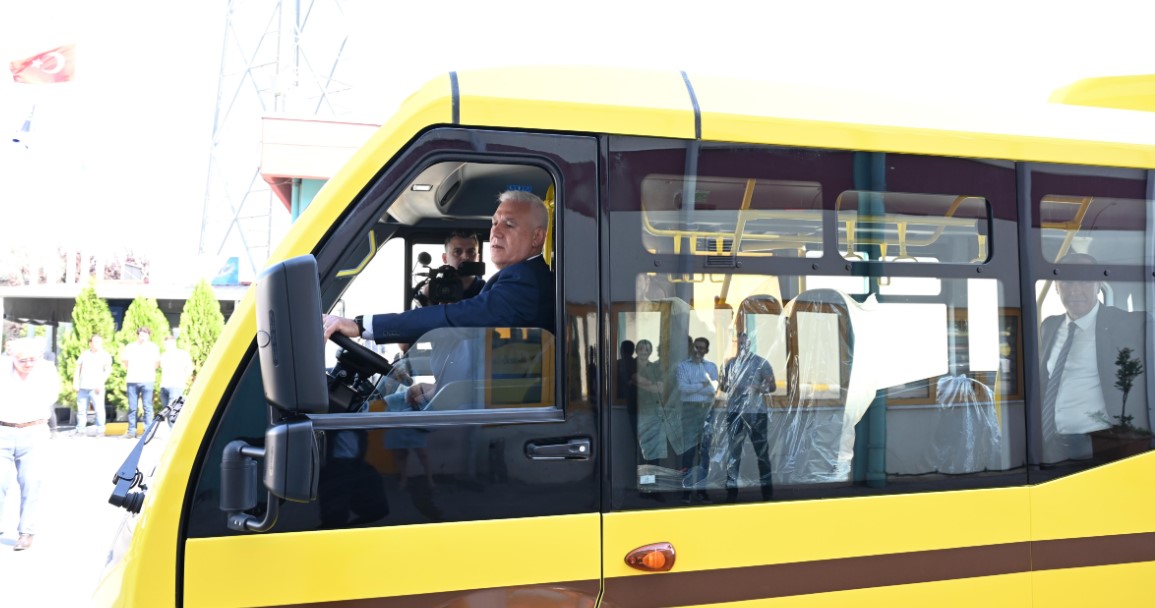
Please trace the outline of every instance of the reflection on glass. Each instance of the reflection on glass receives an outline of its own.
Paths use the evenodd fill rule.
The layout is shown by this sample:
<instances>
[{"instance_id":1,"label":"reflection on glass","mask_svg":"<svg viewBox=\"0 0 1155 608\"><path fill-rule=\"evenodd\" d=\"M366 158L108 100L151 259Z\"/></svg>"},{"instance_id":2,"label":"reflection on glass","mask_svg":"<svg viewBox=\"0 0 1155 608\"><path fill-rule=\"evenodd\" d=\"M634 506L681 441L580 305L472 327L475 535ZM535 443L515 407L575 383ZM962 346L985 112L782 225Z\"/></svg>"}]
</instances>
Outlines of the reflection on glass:
<instances>
[{"instance_id":1,"label":"reflection on glass","mask_svg":"<svg viewBox=\"0 0 1155 608\"><path fill-rule=\"evenodd\" d=\"M989 217L987 199L973 196L859 191L842 192L837 199L840 250L846 260L879 259L893 261L930 262L977 264L985 262L989 257Z\"/></svg>"},{"instance_id":2,"label":"reflection on glass","mask_svg":"<svg viewBox=\"0 0 1155 608\"><path fill-rule=\"evenodd\" d=\"M535 328L442 328L428 332L409 349L397 364L407 370L409 378L399 386L384 379L378 385L389 411L438 411L472 409L494 409L516 407L553 407L553 336L547 331Z\"/></svg>"},{"instance_id":3,"label":"reflection on glass","mask_svg":"<svg viewBox=\"0 0 1155 608\"><path fill-rule=\"evenodd\" d=\"M643 178L641 184L641 218L643 242L650 251L696 255L769 255L769 250L787 248L820 250L822 242L822 188L814 182L768 179L754 179L700 176L688 181L679 175L653 174Z\"/></svg>"},{"instance_id":4,"label":"reflection on glass","mask_svg":"<svg viewBox=\"0 0 1155 608\"><path fill-rule=\"evenodd\" d=\"M784 298L803 278L729 275L725 281L675 282L675 275L657 274L645 283L665 285L661 301L615 302L614 344L635 346L632 357L622 348L612 365L619 370L633 368L636 415L627 426L632 450L636 450L635 491L681 493L688 502L729 499L744 493L748 499L770 499L781 488L853 481L856 470L884 479L1007 470L1024 464L1025 445L1005 440L1008 421L1024 415L1021 396L1000 388L1018 380L1007 371L1017 369L1021 347L1003 348L1017 322L1017 310L1002 305L999 284L993 279L942 279L940 302L879 301L827 288L809 289ZM882 408L885 424L869 450L857 450L869 409ZM716 386L707 370L717 369ZM706 345L699 356L698 339Z\"/></svg>"},{"instance_id":5,"label":"reflection on glass","mask_svg":"<svg viewBox=\"0 0 1155 608\"><path fill-rule=\"evenodd\" d=\"M1153 202L1146 200L1086 195L1048 194L1040 199L1041 238L1044 255L1048 261L1054 262L1076 250L1093 252L1098 262L1104 264L1143 265L1145 261L1145 243L1148 238L1144 228L1148 225L1148 210Z\"/></svg>"},{"instance_id":6,"label":"reflection on glass","mask_svg":"<svg viewBox=\"0 0 1155 608\"><path fill-rule=\"evenodd\" d=\"M1041 365L1039 393L1042 397L1043 463L1082 466L1113 460L1150 449L1151 423L1147 400L1147 337L1150 330L1144 287L1142 283L1087 281L1041 281L1036 284L1042 321L1039 332ZM1065 264L1097 264L1095 257L1074 252L1059 260Z\"/></svg>"}]
</instances>

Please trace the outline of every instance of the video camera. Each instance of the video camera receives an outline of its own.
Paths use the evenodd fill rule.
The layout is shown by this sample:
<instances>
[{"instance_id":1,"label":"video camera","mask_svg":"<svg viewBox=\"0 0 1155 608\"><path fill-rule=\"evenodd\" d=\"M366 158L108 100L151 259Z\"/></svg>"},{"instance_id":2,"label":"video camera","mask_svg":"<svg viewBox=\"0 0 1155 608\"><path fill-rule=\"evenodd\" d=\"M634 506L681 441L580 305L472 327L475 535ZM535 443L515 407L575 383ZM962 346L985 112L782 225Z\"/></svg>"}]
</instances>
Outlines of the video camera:
<instances>
[{"instance_id":1,"label":"video camera","mask_svg":"<svg viewBox=\"0 0 1155 608\"><path fill-rule=\"evenodd\" d=\"M418 255L418 263L427 268L427 272L415 274L425 278L414 287L414 299L422 306L427 306L433 304L444 304L456 302L462 299L464 288L460 279L465 276L482 276L485 272L485 265L481 262L463 262L458 269L448 265L444 265L437 268L429 268L432 258L428 253L423 252ZM422 293L422 288L428 286L427 295Z\"/></svg>"}]
</instances>

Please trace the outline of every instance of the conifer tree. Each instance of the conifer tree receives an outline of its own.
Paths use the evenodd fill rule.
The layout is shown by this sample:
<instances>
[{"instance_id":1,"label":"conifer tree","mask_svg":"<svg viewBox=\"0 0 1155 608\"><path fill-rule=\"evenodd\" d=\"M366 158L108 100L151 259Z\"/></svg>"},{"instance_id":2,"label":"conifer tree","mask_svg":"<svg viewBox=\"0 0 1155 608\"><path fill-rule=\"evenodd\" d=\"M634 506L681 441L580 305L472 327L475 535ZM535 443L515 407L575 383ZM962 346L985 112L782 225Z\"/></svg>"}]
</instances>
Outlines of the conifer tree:
<instances>
[{"instance_id":1,"label":"conifer tree","mask_svg":"<svg viewBox=\"0 0 1155 608\"><path fill-rule=\"evenodd\" d=\"M115 350L109 348L114 360L113 370L109 382L108 398L117 404L118 411L127 411L126 384L126 370L120 361L120 356L125 346L137 340L137 330L142 327L149 327L151 340L162 350L164 338L170 334L170 325L154 298L137 296L126 310L121 327L115 338ZM159 411L160 396L159 391L160 372L158 369L154 382L153 400L154 412Z\"/></svg>"},{"instance_id":2,"label":"conifer tree","mask_svg":"<svg viewBox=\"0 0 1155 608\"><path fill-rule=\"evenodd\" d=\"M208 355L222 332L224 325L224 317L221 311L221 306L208 282L203 279L198 282L186 303L180 317L180 326L178 345L189 353L193 362L193 377L198 374Z\"/></svg>"},{"instance_id":3,"label":"conifer tree","mask_svg":"<svg viewBox=\"0 0 1155 608\"><path fill-rule=\"evenodd\" d=\"M90 281L77 297L71 315L71 329L63 336L57 363L61 379L60 404L76 407L76 392L73 387L77 360L81 353L89 347L90 338L94 335L99 335L103 338L106 350L111 351L115 328L114 320L106 301L97 295L93 282Z\"/></svg>"}]
</instances>

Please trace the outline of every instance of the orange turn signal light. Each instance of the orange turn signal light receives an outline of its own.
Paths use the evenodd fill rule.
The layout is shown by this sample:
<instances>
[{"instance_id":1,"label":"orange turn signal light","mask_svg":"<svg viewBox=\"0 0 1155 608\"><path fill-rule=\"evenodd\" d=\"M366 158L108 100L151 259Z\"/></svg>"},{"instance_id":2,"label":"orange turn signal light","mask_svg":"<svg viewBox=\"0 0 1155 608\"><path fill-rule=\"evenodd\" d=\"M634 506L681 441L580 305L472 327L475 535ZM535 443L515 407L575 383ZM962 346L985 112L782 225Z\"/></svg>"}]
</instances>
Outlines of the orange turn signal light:
<instances>
[{"instance_id":1,"label":"orange turn signal light","mask_svg":"<svg viewBox=\"0 0 1155 608\"><path fill-rule=\"evenodd\" d=\"M671 570L675 562L676 554L673 545L667 542L660 542L640 547L632 551L626 556L625 561L630 567L648 572L663 572Z\"/></svg>"}]
</instances>

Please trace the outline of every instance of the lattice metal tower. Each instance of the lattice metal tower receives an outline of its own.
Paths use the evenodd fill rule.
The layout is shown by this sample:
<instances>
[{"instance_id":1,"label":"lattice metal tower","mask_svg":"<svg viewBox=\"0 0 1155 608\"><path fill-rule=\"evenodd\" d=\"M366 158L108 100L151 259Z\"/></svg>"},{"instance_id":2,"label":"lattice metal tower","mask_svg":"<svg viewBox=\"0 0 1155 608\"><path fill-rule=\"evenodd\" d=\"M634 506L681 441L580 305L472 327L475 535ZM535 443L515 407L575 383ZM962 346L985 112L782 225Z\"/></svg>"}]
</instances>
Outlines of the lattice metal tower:
<instances>
[{"instance_id":1,"label":"lattice metal tower","mask_svg":"<svg viewBox=\"0 0 1155 608\"><path fill-rule=\"evenodd\" d=\"M263 266L272 248L289 224L289 213L259 174L261 131L261 117L270 114L335 117L348 113L342 104L351 86L336 79L341 58L349 38L344 1L331 0L229 0L199 246L201 256L238 257L241 266L255 273Z\"/></svg>"}]
</instances>

